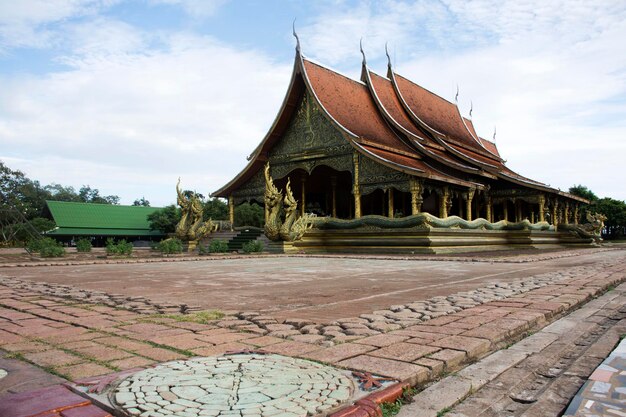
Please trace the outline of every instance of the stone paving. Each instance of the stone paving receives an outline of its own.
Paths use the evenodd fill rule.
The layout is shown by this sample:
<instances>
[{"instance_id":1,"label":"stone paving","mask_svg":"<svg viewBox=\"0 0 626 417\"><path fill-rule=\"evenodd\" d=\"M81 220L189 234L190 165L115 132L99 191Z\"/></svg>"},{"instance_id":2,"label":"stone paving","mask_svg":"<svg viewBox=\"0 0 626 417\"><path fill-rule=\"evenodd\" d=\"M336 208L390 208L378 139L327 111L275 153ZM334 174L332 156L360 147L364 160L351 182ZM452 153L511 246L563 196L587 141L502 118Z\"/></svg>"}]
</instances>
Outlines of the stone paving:
<instances>
[{"instance_id":1,"label":"stone paving","mask_svg":"<svg viewBox=\"0 0 626 417\"><path fill-rule=\"evenodd\" d=\"M0 282L0 347L15 358L24 360L72 380L200 356L218 356L230 351L262 349L266 352L313 360L352 370L382 375L419 386L464 366L548 323L563 314L581 305L626 278L625 251L617 251L599 263L568 268L507 283L497 283L475 290L398 305L361 316L320 324L295 319L280 320L255 312L242 312L210 321L195 313L183 315L157 315L102 304L90 295L76 299L66 294L56 294L48 287L29 286L25 280L6 278Z\"/></svg>"},{"instance_id":2,"label":"stone paving","mask_svg":"<svg viewBox=\"0 0 626 417\"><path fill-rule=\"evenodd\" d=\"M316 363L277 355L242 354L228 356L201 358L167 363L136 373L122 381L115 390L115 402L131 415L149 415L153 417L174 416L233 416L266 417L278 415L285 417L293 417L319 414L334 408L351 397L355 388L350 378L333 368Z\"/></svg>"}]
</instances>

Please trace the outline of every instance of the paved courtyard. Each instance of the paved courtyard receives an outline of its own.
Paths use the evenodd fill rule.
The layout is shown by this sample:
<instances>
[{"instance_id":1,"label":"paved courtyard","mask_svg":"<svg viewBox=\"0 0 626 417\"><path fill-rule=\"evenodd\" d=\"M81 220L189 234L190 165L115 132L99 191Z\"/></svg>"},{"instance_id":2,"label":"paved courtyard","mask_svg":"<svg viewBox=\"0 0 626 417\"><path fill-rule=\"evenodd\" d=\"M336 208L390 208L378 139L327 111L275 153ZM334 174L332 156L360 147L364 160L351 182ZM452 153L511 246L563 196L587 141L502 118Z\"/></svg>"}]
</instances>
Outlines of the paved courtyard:
<instances>
[{"instance_id":1,"label":"paved courtyard","mask_svg":"<svg viewBox=\"0 0 626 417\"><path fill-rule=\"evenodd\" d=\"M626 249L575 249L557 252L441 258L359 257L265 257L149 263L0 267L0 354L0 367L9 372L0 382L0 415L29 416L48 411L50 416L73 417L94 406L93 416L104 417L108 415L83 397L59 385L60 380L76 381L78 385L105 387L116 379L108 374L135 371L167 362L224 355L281 355L318 362L360 375L367 381L375 381L380 376L401 388L411 385L418 388L490 354L564 316L626 280ZM149 406L137 400L148 397L176 409L182 404L189 415L207 415L201 399L213 388L205 384L185 395L199 399L166 400L156 394L141 393L136 400L122 396L119 400L139 415L152 415ZM372 411L390 396L375 396L337 405L349 407L337 417L365 409ZM225 311L223 316L212 316L192 310L190 314L154 314L176 312L179 302ZM223 397L230 408L220 413L233 416L265 415L260 401L258 411L237 409L232 395ZM320 384L316 392L302 392L303 399L323 402L328 394ZM283 415L315 415L301 403L302 412L293 404ZM264 387L249 387L257 398L268 396ZM156 389L165 395L171 397L171 386ZM24 409L11 408L9 404L26 404ZM282 404L277 397L270 405ZM165 367L180 368L176 362Z\"/></svg>"},{"instance_id":2,"label":"paved courtyard","mask_svg":"<svg viewBox=\"0 0 626 417\"><path fill-rule=\"evenodd\" d=\"M592 265L614 256L614 252L583 249L578 251L556 252L546 256L518 255L506 255L495 258L490 254L478 254L471 258L459 257L454 260L429 260L418 257L408 260L402 257L276 257L221 259L203 261L81 265L23 268L1 268L0 274L35 281L68 284L87 289L147 297L158 302L186 303L204 308L231 311L253 310L271 314L277 318L295 317L321 322L350 317L395 305L475 289L493 282L508 282L525 277L579 266Z\"/></svg>"}]
</instances>

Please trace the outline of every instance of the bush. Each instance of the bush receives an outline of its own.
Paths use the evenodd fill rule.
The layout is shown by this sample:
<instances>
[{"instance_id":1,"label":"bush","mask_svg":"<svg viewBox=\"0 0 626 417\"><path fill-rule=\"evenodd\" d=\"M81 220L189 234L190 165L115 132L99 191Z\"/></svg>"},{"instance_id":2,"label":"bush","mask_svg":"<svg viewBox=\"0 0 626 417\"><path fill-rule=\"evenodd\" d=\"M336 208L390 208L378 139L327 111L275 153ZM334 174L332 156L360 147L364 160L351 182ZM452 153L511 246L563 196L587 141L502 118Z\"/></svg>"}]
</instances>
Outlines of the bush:
<instances>
[{"instance_id":1,"label":"bush","mask_svg":"<svg viewBox=\"0 0 626 417\"><path fill-rule=\"evenodd\" d=\"M125 240L121 240L116 243L113 238L109 238L106 242L106 251L107 255L124 255L131 256L133 249L133 245Z\"/></svg>"},{"instance_id":2,"label":"bush","mask_svg":"<svg viewBox=\"0 0 626 417\"><path fill-rule=\"evenodd\" d=\"M213 239L208 246L208 249L209 253L223 253L228 252L228 244L225 240Z\"/></svg>"},{"instance_id":3,"label":"bush","mask_svg":"<svg viewBox=\"0 0 626 417\"><path fill-rule=\"evenodd\" d=\"M81 238L76 241L76 246L77 252L83 252L88 253L86 252L91 252L92 246L91 241L85 238Z\"/></svg>"},{"instance_id":4,"label":"bush","mask_svg":"<svg viewBox=\"0 0 626 417\"><path fill-rule=\"evenodd\" d=\"M51 238L47 237L41 239L33 240L29 241L26 248L30 253L38 252L41 257L61 257L65 254L65 250L62 245L62 244Z\"/></svg>"},{"instance_id":5,"label":"bush","mask_svg":"<svg viewBox=\"0 0 626 417\"><path fill-rule=\"evenodd\" d=\"M181 253L183 250L183 245L180 239L176 238L169 238L161 241L157 246L157 250L164 254L168 254Z\"/></svg>"},{"instance_id":6,"label":"bush","mask_svg":"<svg viewBox=\"0 0 626 417\"><path fill-rule=\"evenodd\" d=\"M242 248L245 254L246 253L253 253L262 252L264 248L264 247L263 243L257 240L252 240L254 241L249 241L245 243L244 243Z\"/></svg>"}]
</instances>

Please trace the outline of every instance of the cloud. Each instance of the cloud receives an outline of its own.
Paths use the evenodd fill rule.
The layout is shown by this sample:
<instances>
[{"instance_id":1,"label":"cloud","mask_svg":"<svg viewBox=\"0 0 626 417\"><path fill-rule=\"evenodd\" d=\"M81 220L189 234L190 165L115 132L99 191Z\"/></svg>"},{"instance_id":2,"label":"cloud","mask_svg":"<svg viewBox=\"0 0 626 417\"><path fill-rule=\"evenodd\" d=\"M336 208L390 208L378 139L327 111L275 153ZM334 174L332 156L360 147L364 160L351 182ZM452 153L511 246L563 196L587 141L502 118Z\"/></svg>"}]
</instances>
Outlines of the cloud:
<instances>
[{"instance_id":1,"label":"cloud","mask_svg":"<svg viewBox=\"0 0 626 417\"><path fill-rule=\"evenodd\" d=\"M180 6L186 13L192 17L200 19L209 17L215 15L218 10L229 1L227 0L150 0L150 3L155 4L163 4Z\"/></svg>"},{"instance_id":2,"label":"cloud","mask_svg":"<svg viewBox=\"0 0 626 417\"><path fill-rule=\"evenodd\" d=\"M474 105L474 122L482 136L490 138L496 124L498 147L512 168L523 174L564 189L576 183L583 183L601 195L626 199L626 189L615 180L614 168L621 164L618 157L626 148L623 138L626 127L626 50L626 5L620 2L558 1L480 1L445 0L439 3L388 1L371 5L363 4L353 12L342 6L316 16L311 25L302 30L303 50L321 62L327 62L350 74L359 74L358 38L364 36L369 66L385 75L384 38L389 39L391 48L397 48L395 69L401 74L450 100L454 99L457 82L460 86L459 105L466 115L471 101Z\"/></svg>"},{"instance_id":3,"label":"cloud","mask_svg":"<svg viewBox=\"0 0 626 417\"><path fill-rule=\"evenodd\" d=\"M259 52L236 50L211 38L178 33L160 37L161 48L143 51L115 41L99 44L103 34L124 32L125 26L112 22L109 28L98 27L76 50L77 54L67 58L73 69L41 76L25 76L0 79L7 88L0 91L0 148L5 150L0 158L14 158L16 166L44 183L55 182L78 186L87 181L94 187L111 186L107 193L119 193L127 203L143 194L154 203L163 204L173 199L170 187L180 175L184 186L208 194L230 180L246 163L245 158L256 146L271 124L287 88L291 67L274 62ZM144 187L161 191L152 195L140 191ZM132 182L134 191L125 194L123 189ZM115 191L114 184L122 184L119 191ZM81 28L74 33L84 34Z\"/></svg>"}]
</instances>

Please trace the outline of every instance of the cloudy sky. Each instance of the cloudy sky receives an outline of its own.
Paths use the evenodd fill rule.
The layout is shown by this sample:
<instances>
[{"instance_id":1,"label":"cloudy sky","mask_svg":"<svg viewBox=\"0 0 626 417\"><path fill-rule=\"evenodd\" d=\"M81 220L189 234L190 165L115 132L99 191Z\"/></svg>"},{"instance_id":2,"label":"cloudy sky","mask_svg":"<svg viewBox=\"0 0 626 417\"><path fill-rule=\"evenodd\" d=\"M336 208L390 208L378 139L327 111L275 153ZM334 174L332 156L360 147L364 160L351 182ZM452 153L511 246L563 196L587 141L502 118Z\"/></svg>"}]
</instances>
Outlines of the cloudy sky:
<instances>
[{"instance_id":1,"label":"cloudy sky","mask_svg":"<svg viewBox=\"0 0 626 417\"><path fill-rule=\"evenodd\" d=\"M175 202L175 182L180 175L183 186L209 195L245 167L246 157L261 140L274 119L286 90L293 62L295 43L290 31L294 17L305 55L358 79L360 68L359 40L362 36L370 68L385 74L384 43L388 42L397 72L451 100L460 86L459 105L466 115L473 101L473 119L481 135L490 139L497 125L497 146L510 167L518 172L564 190L575 184L584 184L601 196L626 199L626 2L619 0L550 1L446 0L439 1L241 0L0 0L0 160L44 184L91 185L105 194L118 194L125 205L143 196L157 206Z\"/></svg>"}]
</instances>

